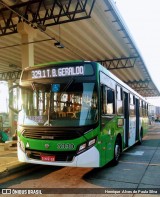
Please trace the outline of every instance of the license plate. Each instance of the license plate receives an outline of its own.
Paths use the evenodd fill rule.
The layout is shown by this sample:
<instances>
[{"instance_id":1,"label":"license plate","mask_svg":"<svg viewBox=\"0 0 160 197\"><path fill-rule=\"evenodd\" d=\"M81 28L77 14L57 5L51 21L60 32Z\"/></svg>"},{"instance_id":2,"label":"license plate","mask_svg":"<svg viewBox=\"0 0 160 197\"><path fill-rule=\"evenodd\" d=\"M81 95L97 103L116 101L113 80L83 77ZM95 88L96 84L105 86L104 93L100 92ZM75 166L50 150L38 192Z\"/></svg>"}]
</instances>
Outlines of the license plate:
<instances>
[{"instance_id":1,"label":"license plate","mask_svg":"<svg viewBox=\"0 0 160 197\"><path fill-rule=\"evenodd\" d=\"M55 156L45 155L41 155L41 160L44 161L52 162L55 161Z\"/></svg>"}]
</instances>

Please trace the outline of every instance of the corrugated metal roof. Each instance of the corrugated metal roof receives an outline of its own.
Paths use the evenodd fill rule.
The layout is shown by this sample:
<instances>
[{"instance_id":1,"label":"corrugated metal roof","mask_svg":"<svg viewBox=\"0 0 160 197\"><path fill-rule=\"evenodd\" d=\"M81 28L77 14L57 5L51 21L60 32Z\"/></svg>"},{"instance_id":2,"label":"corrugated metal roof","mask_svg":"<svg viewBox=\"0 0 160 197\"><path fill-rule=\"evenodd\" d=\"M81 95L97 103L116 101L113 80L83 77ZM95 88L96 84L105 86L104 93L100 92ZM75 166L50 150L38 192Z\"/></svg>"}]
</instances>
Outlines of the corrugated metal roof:
<instances>
[{"instance_id":1,"label":"corrugated metal roof","mask_svg":"<svg viewBox=\"0 0 160 197\"><path fill-rule=\"evenodd\" d=\"M35 53L35 64L53 61L74 60L78 59L103 62L106 67L110 69L110 71L142 95L146 97L149 96L158 96L160 95L159 91L152 80L141 56L135 44L128 31L126 26L119 13L113 1L111 0L96 0L91 13L91 17L81 20L78 19L72 22L60 22L49 27L47 24L54 22L49 20L46 23L47 28L45 32L37 31L34 47ZM8 35L1 35L0 40L0 73L12 71L21 70L21 37L19 33L12 33ZM3 1L11 8L15 10L16 6L25 4L31 1L24 0L18 1L7 0L9 1ZM55 41L51 37L61 42L64 46L64 48L60 49L54 46ZM90 10L93 0L88 0L86 7L86 12ZM3 4L0 7L0 13L6 13L6 9ZM6 24L2 19L2 14L0 14L0 23L2 27ZM44 1L48 7L54 1L44 0ZM39 16L44 15L43 9L39 9ZM67 4L69 0L63 0L62 3ZM13 18L17 16L14 13ZM79 13L80 17L83 13ZM12 6L8 3L13 3ZM18 66L15 69L14 65ZM34 2L41 2L37 0Z\"/></svg>"}]
</instances>

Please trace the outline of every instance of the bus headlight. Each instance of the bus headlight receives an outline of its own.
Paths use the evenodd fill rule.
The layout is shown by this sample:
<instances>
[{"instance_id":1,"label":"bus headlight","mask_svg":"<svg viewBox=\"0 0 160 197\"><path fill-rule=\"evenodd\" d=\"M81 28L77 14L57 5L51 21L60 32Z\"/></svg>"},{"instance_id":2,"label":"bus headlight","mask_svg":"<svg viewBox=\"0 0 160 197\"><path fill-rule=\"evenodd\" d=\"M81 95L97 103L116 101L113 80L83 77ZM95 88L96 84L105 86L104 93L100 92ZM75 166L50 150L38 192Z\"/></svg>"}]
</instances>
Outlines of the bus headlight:
<instances>
[{"instance_id":1,"label":"bus headlight","mask_svg":"<svg viewBox=\"0 0 160 197\"><path fill-rule=\"evenodd\" d=\"M81 145L80 146L78 152L78 153L84 150L85 148L86 150L87 144L85 143Z\"/></svg>"},{"instance_id":2,"label":"bus headlight","mask_svg":"<svg viewBox=\"0 0 160 197\"><path fill-rule=\"evenodd\" d=\"M93 139L88 142L88 146L91 146L95 144L96 142L96 138Z\"/></svg>"},{"instance_id":3,"label":"bus headlight","mask_svg":"<svg viewBox=\"0 0 160 197\"><path fill-rule=\"evenodd\" d=\"M90 148L96 143L97 138L97 137L90 140L86 143L80 145L78 150L77 154L79 154Z\"/></svg>"}]
</instances>

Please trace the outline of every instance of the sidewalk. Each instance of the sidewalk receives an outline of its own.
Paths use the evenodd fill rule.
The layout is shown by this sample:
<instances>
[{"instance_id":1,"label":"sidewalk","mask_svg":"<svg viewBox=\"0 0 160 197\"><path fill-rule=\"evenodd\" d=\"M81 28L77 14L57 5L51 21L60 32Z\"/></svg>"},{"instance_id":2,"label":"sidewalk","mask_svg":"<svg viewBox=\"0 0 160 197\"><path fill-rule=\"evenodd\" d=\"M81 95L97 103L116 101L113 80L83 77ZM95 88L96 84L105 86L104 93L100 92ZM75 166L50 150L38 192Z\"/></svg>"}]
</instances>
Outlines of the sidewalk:
<instances>
[{"instance_id":1,"label":"sidewalk","mask_svg":"<svg viewBox=\"0 0 160 197\"><path fill-rule=\"evenodd\" d=\"M28 164L19 162L17 156L17 147L13 146L14 147L9 147L7 151L6 148L6 144L4 143L0 143L0 178L7 176L15 172L22 170L23 168L27 168Z\"/></svg>"}]
</instances>

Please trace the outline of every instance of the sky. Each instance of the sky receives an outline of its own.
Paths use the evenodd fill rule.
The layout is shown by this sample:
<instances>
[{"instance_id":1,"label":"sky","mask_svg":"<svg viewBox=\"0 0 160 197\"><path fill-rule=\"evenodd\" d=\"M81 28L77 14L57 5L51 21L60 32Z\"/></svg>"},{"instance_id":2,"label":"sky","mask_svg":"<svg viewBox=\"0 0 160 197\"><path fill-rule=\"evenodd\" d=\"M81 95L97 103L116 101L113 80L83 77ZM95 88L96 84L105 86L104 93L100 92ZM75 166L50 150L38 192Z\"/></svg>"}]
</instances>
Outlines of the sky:
<instances>
[{"instance_id":1,"label":"sky","mask_svg":"<svg viewBox=\"0 0 160 197\"><path fill-rule=\"evenodd\" d=\"M144 61L148 71L155 85L158 87L158 88L160 92L160 0L114 0L125 23L131 35L131 36L135 42L138 49ZM149 102L157 106L160 106L160 98L156 98L152 99L149 99Z\"/></svg>"}]
</instances>

